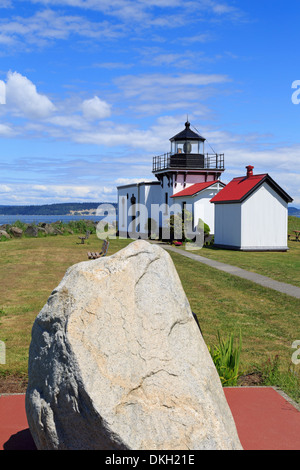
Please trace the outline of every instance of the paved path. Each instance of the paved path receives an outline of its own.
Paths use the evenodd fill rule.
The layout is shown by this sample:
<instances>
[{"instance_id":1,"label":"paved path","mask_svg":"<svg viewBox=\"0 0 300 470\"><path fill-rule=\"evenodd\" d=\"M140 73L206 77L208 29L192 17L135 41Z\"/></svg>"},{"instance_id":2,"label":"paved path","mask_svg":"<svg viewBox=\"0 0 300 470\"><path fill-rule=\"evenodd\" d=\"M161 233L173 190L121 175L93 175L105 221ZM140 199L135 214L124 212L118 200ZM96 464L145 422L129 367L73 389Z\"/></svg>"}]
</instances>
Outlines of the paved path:
<instances>
[{"instance_id":1,"label":"paved path","mask_svg":"<svg viewBox=\"0 0 300 470\"><path fill-rule=\"evenodd\" d=\"M223 389L235 422L242 446L246 450L300 450L300 413L297 406L288 397L271 387L233 387ZM25 409L25 395L16 395L0 396L0 450L35 450L36 448L29 429Z\"/></svg>"},{"instance_id":2,"label":"paved path","mask_svg":"<svg viewBox=\"0 0 300 470\"><path fill-rule=\"evenodd\" d=\"M247 271L243 269L197 255L189 251L181 249L176 248L166 244L161 244L162 247L168 250L176 253L196 261L212 267L222 271L239 277L253 282L260 285L280 292L296 298L300 299L300 288L286 283L280 282L259 274Z\"/></svg>"}]
</instances>

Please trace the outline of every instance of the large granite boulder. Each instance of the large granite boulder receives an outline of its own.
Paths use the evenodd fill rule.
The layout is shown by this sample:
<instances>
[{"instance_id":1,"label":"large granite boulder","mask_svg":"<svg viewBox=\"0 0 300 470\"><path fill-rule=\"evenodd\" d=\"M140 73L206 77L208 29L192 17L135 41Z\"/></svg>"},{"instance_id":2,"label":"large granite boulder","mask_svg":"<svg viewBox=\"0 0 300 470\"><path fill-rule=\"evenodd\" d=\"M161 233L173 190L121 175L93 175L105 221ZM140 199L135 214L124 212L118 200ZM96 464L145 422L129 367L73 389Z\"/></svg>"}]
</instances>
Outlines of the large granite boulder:
<instances>
[{"instance_id":1,"label":"large granite boulder","mask_svg":"<svg viewBox=\"0 0 300 470\"><path fill-rule=\"evenodd\" d=\"M29 426L38 449L134 450L241 449L235 425L216 370L195 320L173 263L168 253L158 246L139 239L110 257L80 263L70 268L37 317L33 326L29 357L29 381L26 396L26 409Z\"/></svg>"}]
</instances>

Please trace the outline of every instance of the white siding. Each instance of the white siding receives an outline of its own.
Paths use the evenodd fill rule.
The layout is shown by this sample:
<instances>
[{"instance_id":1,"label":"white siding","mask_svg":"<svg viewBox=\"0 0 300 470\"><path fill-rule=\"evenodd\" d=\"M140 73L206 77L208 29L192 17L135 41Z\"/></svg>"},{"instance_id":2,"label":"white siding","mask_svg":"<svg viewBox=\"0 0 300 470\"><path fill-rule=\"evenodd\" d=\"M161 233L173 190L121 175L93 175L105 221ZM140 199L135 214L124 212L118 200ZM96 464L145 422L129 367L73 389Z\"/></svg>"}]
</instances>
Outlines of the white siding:
<instances>
[{"instance_id":1,"label":"white siding","mask_svg":"<svg viewBox=\"0 0 300 470\"><path fill-rule=\"evenodd\" d=\"M252 248L253 249L278 249L287 247L287 237L288 205L282 199L268 184L265 183L260 187L242 203L241 208L242 233L241 242L242 249Z\"/></svg>"},{"instance_id":2,"label":"white siding","mask_svg":"<svg viewBox=\"0 0 300 470\"><path fill-rule=\"evenodd\" d=\"M201 219L209 226L211 235L215 233L215 218L214 214L215 210L215 205L209 202L219 191L216 189L208 188L208 189L201 192L197 198L197 195L194 199L194 217L195 225L197 225L199 218Z\"/></svg>"},{"instance_id":3,"label":"white siding","mask_svg":"<svg viewBox=\"0 0 300 470\"><path fill-rule=\"evenodd\" d=\"M215 238L214 243L218 245L222 245L236 247L241 247L241 204L215 204Z\"/></svg>"},{"instance_id":4,"label":"white siding","mask_svg":"<svg viewBox=\"0 0 300 470\"><path fill-rule=\"evenodd\" d=\"M197 225L200 218L210 227L210 233L214 235L214 211L215 209L214 204L210 203L210 200L217 194L218 190L216 189L209 188L206 190L202 190L199 194L192 196L185 196L173 198L172 197L173 203L180 204L181 207L184 201L188 204L193 204L194 229Z\"/></svg>"}]
</instances>

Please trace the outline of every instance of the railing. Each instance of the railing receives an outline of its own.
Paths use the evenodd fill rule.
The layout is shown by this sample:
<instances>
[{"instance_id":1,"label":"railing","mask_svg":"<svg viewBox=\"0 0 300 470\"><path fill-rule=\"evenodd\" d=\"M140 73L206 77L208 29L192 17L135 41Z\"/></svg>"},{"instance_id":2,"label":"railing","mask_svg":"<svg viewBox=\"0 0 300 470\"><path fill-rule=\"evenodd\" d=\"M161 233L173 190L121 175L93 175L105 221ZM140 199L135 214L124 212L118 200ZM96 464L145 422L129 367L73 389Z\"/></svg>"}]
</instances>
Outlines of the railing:
<instances>
[{"instance_id":1,"label":"railing","mask_svg":"<svg viewBox=\"0 0 300 470\"><path fill-rule=\"evenodd\" d=\"M167 169L219 169L224 170L224 154L175 154L167 153L162 155L153 157L153 172L161 171Z\"/></svg>"}]
</instances>

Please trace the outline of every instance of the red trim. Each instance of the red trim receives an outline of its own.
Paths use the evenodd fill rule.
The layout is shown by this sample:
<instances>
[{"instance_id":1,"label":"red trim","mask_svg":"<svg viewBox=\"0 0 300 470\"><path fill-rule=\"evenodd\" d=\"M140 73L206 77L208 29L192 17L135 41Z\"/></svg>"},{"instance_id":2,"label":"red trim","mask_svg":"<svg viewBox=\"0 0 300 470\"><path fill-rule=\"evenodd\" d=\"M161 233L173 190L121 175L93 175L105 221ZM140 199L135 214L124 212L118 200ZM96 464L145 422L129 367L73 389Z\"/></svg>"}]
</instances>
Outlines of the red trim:
<instances>
[{"instance_id":1,"label":"red trim","mask_svg":"<svg viewBox=\"0 0 300 470\"><path fill-rule=\"evenodd\" d=\"M196 183L181 191L171 196L172 198L179 197L192 196L208 188L214 184L215 184L221 181L217 180L215 181L199 183Z\"/></svg>"}]
</instances>

